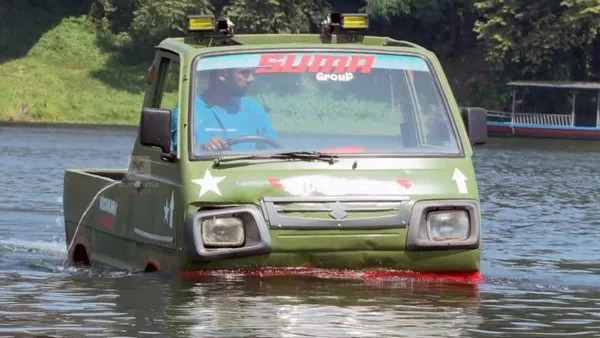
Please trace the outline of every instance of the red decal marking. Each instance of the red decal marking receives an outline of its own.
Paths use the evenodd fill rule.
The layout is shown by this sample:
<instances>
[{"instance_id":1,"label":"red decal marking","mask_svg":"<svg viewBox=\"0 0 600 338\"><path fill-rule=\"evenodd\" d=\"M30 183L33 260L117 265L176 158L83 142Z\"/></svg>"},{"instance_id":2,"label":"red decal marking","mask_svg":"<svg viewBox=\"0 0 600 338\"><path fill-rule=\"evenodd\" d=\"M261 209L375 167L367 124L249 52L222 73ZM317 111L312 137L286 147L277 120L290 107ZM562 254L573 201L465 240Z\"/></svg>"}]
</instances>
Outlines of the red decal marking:
<instances>
[{"instance_id":1,"label":"red decal marking","mask_svg":"<svg viewBox=\"0 0 600 338\"><path fill-rule=\"evenodd\" d=\"M291 276L301 276L328 279L341 279L369 281L392 281L400 279L410 279L423 282L436 283L443 283L477 285L485 282L484 278L479 271L471 271L457 272L453 271L431 272L402 271L396 270L353 270L323 269L308 267L300 267L296 268L264 268L244 270L212 270L180 271L181 276L189 278L215 277L248 276L272 277Z\"/></svg>"},{"instance_id":2,"label":"red decal marking","mask_svg":"<svg viewBox=\"0 0 600 338\"><path fill-rule=\"evenodd\" d=\"M323 73L332 73L332 69L335 64L335 68L333 74L343 74L348 63L349 57L345 56L332 56L316 55L308 72L315 73L319 72L319 69Z\"/></svg>"},{"instance_id":3,"label":"red decal marking","mask_svg":"<svg viewBox=\"0 0 600 338\"><path fill-rule=\"evenodd\" d=\"M102 224L104 229L108 231L111 231L113 227L114 221L114 219L112 215L103 215L102 220Z\"/></svg>"},{"instance_id":4,"label":"red decal marking","mask_svg":"<svg viewBox=\"0 0 600 338\"><path fill-rule=\"evenodd\" d=\"M283 187L278 178L268 178L270 185L277 189L281 189Z\"/></svg>"},{"instance_id":5,"label":"red decal marking","mask_svg":"<svg viewBox=\"0 0 600 338\"><path fill-rule=\"evenodd\" d=\"M311 55L306 55L301 58L298 64L296 64L296 60L297 56L295 55L288 56L282 69L282 73L301 73L305 72L309 65L311 60Z\"/></svg>"},{"instance_id":6,"label":"red decal marking","mask_svg":"<svg viewBox=\"0 0 600 338\"><path fill-rule=\"evenodd\" d=\"M398 179L397 182L403 187L407 189L411 187L412 185L409 180L403 179Z\"/></svg>"},{"instance_id":7,"label":"red decal marking","mask_svg":"<svg viewBox=\"0 0 600 338\"><path fill-rule=\"evenodd\" d=\"M305 55L300 58L295 54L265 54L260 57L258 68L256 74L269 73L302 73L306 72L311 73L341 74L348 73L357 73L360 69L360 73L365 74L370 73L376 56L368 55L337 56L335 55Z\"/></svg>"},{"instance_id":8,"label":"red decal marking","mask_svg":"<svg viewBox=\"0 0 600 338\"><path fill-rule=\"evenodd\" d=\"M350 63L349 67L347 68L347 72L352 73L356 73L357 69L359 69L360 67L361 73L366 74L371 72L372 66L375 60L375 56L353 56Z\"/></svg>"},{"instance_id":9,"label":"red decal marking","mask_svg":"<svg viewBox=\"0 0 600 338\"><path fill-rule=\"evenodd\" d=\"M281 69L284 62L280 60L285 60L286 54L266 54L261 56L259 63L259 67L256 71L256 73L277 73L281 72Z\"/></svg>"}]
</instances>

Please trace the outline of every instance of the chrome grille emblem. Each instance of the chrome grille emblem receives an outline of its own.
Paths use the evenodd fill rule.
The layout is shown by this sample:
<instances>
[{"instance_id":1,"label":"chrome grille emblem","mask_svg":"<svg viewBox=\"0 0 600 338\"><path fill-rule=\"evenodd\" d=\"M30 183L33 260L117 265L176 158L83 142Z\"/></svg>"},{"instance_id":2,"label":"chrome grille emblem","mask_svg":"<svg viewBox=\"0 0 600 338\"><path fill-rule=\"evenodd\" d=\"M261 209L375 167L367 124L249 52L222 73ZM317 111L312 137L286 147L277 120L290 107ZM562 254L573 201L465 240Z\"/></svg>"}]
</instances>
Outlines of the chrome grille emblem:
<instances>
[{"instance_id":1,"label":"chrome grille emblem","mask_svg":"<svg viewBox=\"0 0 600 338\"><path fill-rule=\"evenodd\" d=\"M344 206L338 201L331 205L330 204L331 212L328 214L333 218L338 220L343 219L348 216L348 214L345 210Z\"/></svg>"}]
</instances>

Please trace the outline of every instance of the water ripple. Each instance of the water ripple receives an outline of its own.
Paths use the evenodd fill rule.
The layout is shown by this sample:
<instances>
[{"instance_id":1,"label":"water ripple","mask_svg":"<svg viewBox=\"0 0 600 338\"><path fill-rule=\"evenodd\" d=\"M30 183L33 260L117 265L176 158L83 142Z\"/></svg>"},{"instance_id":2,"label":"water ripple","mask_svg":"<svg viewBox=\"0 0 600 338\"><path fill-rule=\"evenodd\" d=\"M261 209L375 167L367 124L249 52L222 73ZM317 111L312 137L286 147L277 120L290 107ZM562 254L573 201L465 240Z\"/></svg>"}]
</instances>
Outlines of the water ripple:
<instances>
[{"instance_id":1,"label":"water ripple","mask_svg":"<svg viewBox=\"0 0 600 338\"><path fill-rule=\"evenodd\" d=\"M423 284L409 281L325 280L306 278L247 278L236 276L191 281L154 274L137 275L102 267L83 269L62 266L66 248L62 215L62 179L66 168L122 168L127 165L135 135L134 131L25 128L0 128L1 171L0 222L0 318L0 336L53 335L137 337L141 336L264 337L371 337L560 336L600 336L600 254L599 209L600 163L600 142L494 140L483 147L476 147L474 160L480 187L483 215L483 254L482 269L487 283L477 286Z\"/></svg>"}]
</instances>

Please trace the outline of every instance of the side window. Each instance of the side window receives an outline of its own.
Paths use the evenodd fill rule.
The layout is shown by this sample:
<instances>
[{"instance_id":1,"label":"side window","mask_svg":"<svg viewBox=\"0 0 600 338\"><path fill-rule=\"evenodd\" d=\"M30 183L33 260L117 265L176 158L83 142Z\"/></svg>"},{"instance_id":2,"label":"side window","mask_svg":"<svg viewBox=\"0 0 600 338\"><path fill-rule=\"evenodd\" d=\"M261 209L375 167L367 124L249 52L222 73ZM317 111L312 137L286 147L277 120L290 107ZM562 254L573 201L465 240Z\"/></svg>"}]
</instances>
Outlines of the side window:
<instances>
[{"instance_id":1,"label":"side window","mask_svg":"<svg viewBox=\"0 0 600 338\"><path fill-rule=\"evenodd\" d=\"M169 109L173 112L178 105L179 95L179 85L180 65L179 60L175 59L176 58L163 57L160 62L157 81L156 94L152 103L153 108Z\"/></svg>"},{"instance_id":2,"label":"side window","mask_svg":"<svg viewBox=\"0 0 600 338\"><path fill-rule=\"evenodd\" d=\"M151 107L170 110L172 113L171 132L173 140L171 148L171 151L176 151L176 129L178 116L179 100L180 63L177 56L171 56L169 57L165 55L160 60L157 73L156 74L156 85L153 97L151 101Z\"/></svg>"},{"instance_id":3,"label":"side window","mask_svg":"<svg viewBox=\"0 0 600 338\"><path fill-rule=\"evenodd\" d=\"M424 145L443 146L453 142L451 123L439 93L437 90L435 80L432 74L428 72L414 71L412 76L418 107L418 115L420 118L421 127L424 133Z\"/></svg>"}]
</instances>

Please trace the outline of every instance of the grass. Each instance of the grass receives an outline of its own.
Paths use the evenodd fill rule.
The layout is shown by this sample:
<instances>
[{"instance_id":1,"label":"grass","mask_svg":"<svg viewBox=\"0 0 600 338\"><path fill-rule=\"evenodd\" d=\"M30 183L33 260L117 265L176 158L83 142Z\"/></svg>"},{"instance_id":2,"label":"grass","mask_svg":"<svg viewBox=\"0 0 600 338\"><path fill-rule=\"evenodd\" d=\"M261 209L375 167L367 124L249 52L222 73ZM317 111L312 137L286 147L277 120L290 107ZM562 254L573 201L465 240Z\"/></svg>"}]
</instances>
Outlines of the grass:
<instances>
[{"instance_id":1,"label":"grass","mask_svg":"<svg viewBox=\"0 0 600 338\"><path fill-rule=\"evenodd\" d=\"M147 65L133 66L114 65L111 61L113 56L99 47L96 28L84 17L68 17L61 20L56 26L46 31L24 56L12 59L0 65L0 121L114 124L132 125L137 124L146 86L145 81L145 72Z\"/></svg>"},{"instance_id":2,"label":"grass","mask_svg":"<svg viewBox=\"0 0 600 338\"><path fill-rule=\"evenodd\" d=\"M86 16L53 17L47 12L34 12L38 20L33 25L26 25L27 35L18 25L27 20L27 14L33 10L29 8L24 12L0 13L0 19L10 24L16 36L7 34L0 36L0 115L0 121L21 122L65 123L120 125L137 125L146 89L145 75L148 64L130 65L118 61L118 56L111 51L110 45L119 45L119 38L108 39ZM385 114L390 109L382 106L365 106L364 102L349 99L326 102L312 102L309 97L288 97L271 95L259 99L278 114L273 116L277 124L304 130L315 130L315 119L321 127L328 130L329 126L342 123L353 126L357 133L382 132L396 129L400 122ZM371 112L363 117L362 112ZM308 114L315 118L307 119Z\"/></svg>"}]
</instances>

